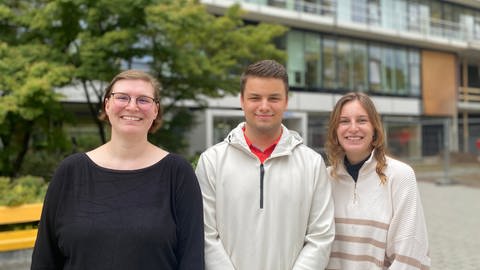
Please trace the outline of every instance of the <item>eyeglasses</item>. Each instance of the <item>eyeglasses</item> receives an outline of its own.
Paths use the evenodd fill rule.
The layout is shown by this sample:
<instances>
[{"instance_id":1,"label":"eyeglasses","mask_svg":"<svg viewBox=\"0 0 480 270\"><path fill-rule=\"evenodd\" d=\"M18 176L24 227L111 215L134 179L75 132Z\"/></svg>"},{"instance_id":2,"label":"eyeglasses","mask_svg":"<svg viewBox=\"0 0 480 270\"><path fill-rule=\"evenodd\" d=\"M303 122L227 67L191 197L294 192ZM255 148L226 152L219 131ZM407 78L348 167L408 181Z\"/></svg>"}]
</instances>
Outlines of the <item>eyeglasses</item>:
<instances>
[{"instance_id":1,"label":"eyeglasses","mask_svg":"<svg viewBox=\"0 0 480 270\"><path fill-rule=\"evenodd\" d=\"M158 100L154 98L146 96L139 96L135 98L134 97L136 105L143 110L147 110L151 108L153 104L158 104ZM113 92L109 94L112 96L113 101L117 106L122 107L126 107L130 102L132 98L131 96L125 93L115 92Z\"/></svg>"}]
</instances>

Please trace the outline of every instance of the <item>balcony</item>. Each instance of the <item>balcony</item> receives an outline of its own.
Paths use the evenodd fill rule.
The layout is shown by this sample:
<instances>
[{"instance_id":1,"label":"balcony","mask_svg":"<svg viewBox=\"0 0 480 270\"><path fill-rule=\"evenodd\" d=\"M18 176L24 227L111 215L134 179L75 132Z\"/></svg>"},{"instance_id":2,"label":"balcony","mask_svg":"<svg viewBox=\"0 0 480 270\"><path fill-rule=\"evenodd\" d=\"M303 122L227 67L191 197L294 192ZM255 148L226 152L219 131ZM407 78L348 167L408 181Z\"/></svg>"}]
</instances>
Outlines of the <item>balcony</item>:
<instances>
[{"instance_id":1,"label":"balcony","mask_svg":"<svg viewBox=\"0 0 480 270\"><path fill-rule=\"evenodd\" d=\"M274 23L279 22L291 27L298 27L318 31L324 31L370 39L409 45L415 45L427 48L440 49L459 52L468 51L470 55L473 50L480 58L480 19L464 14L457 14L461 18L459 22L439 19L429 16L430 12L427 7L399 5L396 1L387 2L386 6L381 6L354 1L347 1L347 6L340 0L311 1L297 0L201 0L209 9L218 12L235 3L240 3L243 9L247 11L244 18L260 21L265 21Z\"/></svg>"},{"instance_id":2,"label":"balcony","mask_svg":"<svg viewBox=\"0 0 480 270\"><path fill-rule=\"evenodd\" d=\"M460 111L469 112L480 112L480 88L466 87L461 87L459 88L458 103L458 108Z\"/></svg>"}]
</instances>

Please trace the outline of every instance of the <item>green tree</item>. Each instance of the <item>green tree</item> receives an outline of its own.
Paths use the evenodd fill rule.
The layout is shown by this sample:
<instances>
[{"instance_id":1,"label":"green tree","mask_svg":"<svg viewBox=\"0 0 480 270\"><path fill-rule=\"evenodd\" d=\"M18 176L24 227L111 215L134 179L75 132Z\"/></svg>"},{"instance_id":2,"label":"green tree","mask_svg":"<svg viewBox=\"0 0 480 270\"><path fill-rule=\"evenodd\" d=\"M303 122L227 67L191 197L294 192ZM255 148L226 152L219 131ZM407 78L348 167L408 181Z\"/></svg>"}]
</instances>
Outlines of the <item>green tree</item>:
<instances>
[{"instance_id":1,"label":"green tree","mask_svg":"<svg viewBox=\"0 0 480 270\"><path fill-rule=\"evenodd\" d=\"M165 117L163 128L152 137L154 141L172 151L180 151L188 145L183 135L194 122L193 114L188 108L178 105L185 100L193 101L199 107L205 106L205 97L217 97L238 91L238 75L246 63L262 58L284 59L284 53L273 46L273 40L287 31L284 27L264 24L256 25L245 25L241 18L242 12L238 5L231 7L225 16L216 16L207 12L205 6L194 0L78 0L74 1L54 0L38 11L38 28L45 34L55 39L54 44L68 52L69 63L76 67L75 82L82 86L89 106L93 121L97 124L102 142L107 141L104 126L97 118L101 103L104 87L109 80L122 69L137 67L139 63L158 77L162 84L162 103Z\"/></svg>"},{"instance_id":2,"label":"green tree","mask_svg":"<svg viewBox=\"0 0 480 270\"><path fill-rule=\"evenodd\" d=\"M164 109L166 113L165 128L158 133L155 138L168 149L180 150L188 145L183 136L176 135L183 134L194 124L193 114L186 108L177 105L181 102L187 100L195 102L198 107L205 107L207 97L218 97L239 92L239 75L247 63L264 58L270 58L283 61L285 55L283 51L277 49L273 42L275 38L282 36L287 29L277 25L264 24L254 25L246 25L241 18L242 12L239 5L232 6L224 16L215 16L207 12L204 6L190 0L161 1L163 2L146 8L147 24L144 32L143 43L152 57L149 63L151 69L163 84Z\"/></svg>"},{"instance_id":3,"label":"green tree","mask_svg":"<svg viewBox=\"0 0 480 270\"><path fill-rule=\"evenodd\" d=\"M0 175L11 176L16 176L31 145L33 136L38 135L38 141L43 141L47 147L56 148L63 139L61 128L63 117L62 109L59 100L59 95L55 93L54 88L70 82L73 68L65 64L62 54L48 46L46 41L40 39L29 31L32 25L31 11L35 6L34 2L22 2L10 1L16 5L6 6L7 2L0 6L0 116Z\"/></svg>"},{"instance_id":4,"label":"green tree","mask_svg":"<svg viewBox=\"0 0 480 270\"><path fill-rule=\"evenodd\" d=\"M146 51L136 47L139 39L139 26L144 25L144 7L153 2L149 0L100 0L96 1L86 0L50 0L35 12L35 31L40 35L50 38L55 47L64 52L66 56L66 63L74 66L73 84L80 86L86 99L93 122L97 125L101 141L106 143L106 135L103 124L97 117L101 107L101 102L104 88L109 80L122 69L123 65L138 56L144 55Z\"/></svg>"},{"instance_id":5,"label":"green tree","mask_svg":"<svg viewBox=\"0 0 480 270\"><path fill-rule=\"evenodd\" d=\"M195 123L191 110L181 105L183 101L192 101L195 107L203 108L207 97L217 97L238 92L238 76L242 68L249 62L263 58L270 58L283 61L285 54L274 46L273 41L286 31L285 27L263 24L256 25L245 24L241 18L243 12L238 5L231 7L225 15L217 16L206 11L205 6L194 0L36 0L30 1L4 0L0 6L0 89L1 93L0 108L2 173L15 174L28 147L33 132L37 129L44 131L43 136L49 138L52 130L60 127L64 117L59 102L59 97L53 89L68 83L80 86L87 100L91 115L98 128L100 138L106 142L105 125L97 120L104 88L114 75L123 69L143 67L158 77L162 84L162 103L165 117L164 126L151 139L171 151L180 151L188 145L183 135Z\"/></svg>"}]
</instances>

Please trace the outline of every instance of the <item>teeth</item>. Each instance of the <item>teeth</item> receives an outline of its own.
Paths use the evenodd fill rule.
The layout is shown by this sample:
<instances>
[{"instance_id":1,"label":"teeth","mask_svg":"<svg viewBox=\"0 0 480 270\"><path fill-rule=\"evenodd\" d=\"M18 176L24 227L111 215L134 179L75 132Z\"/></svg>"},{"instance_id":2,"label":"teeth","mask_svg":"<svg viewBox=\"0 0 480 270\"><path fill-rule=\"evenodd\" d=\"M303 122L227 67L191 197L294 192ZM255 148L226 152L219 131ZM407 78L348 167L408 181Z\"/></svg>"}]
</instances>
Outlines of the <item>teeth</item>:
<instances>
[{"instance_id":1,"label":"teeth","mask_svg":"<svg viewBox=\"0 0 480 270\"><path fill-rule=\"evenodd\" d=\"M138 121L142 119L138 117L128 116L122 116L123 119L128 120Z\"/></svg>"}]
</instances>

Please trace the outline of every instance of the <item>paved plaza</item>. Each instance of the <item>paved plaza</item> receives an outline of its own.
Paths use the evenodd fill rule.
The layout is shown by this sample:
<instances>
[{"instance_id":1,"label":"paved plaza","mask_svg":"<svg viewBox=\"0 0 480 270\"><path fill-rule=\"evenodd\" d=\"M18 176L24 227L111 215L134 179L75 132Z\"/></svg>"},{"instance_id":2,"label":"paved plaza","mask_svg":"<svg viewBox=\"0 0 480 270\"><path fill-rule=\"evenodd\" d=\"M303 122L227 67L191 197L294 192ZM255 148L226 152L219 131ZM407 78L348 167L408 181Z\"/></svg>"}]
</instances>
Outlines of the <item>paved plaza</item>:
<instances>
[{"instance_id":1,"label":"paved plaza","mask_svg":"<svg viewBox=\"0 0 480 270\"><path fill-rule=\"evenodd\" d=\"M430 249L430 253L432 260L432 270L480 270L480 188L466 186L457 184L449 185L440 185L430 182L420 180L418 183L421 194L425 212L429 234ZM0 253L0 270L23 270L29 269L29 262L31 251L24 251L20 253ZM478 180L480 182L480 174L477 174ZM419 180L423 176L419 175Z\"/></svg>"},{"instance_id":2,"label":"paved plaza","mask_svg":"<svg viewBox=\"0 0 480 270\"><path fill-rule=\"evenodd\" d=\"M480 270L480 188L476 188L459 185L439 185L420 181L419 185L426 218L429 235L430 253L432 260L432 270ZM480 174L477 179L480 181Z\"/></svg>"}]
</instances>

